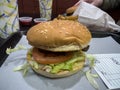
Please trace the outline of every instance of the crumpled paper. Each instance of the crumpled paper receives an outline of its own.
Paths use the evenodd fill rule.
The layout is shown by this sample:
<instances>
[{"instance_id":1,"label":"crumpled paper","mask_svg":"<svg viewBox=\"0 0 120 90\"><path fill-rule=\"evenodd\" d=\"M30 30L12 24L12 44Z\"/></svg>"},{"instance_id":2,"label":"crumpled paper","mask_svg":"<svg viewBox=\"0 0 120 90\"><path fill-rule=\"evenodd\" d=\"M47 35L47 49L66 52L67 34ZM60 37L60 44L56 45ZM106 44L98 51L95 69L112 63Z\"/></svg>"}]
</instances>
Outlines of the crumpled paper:
<instances>
[{"instance_id":1,"label":"crumpled paper","mask_svg":"<svg viewBox=\"0 0 120 90\"><path fill-rule=\"evenodd\" d=\"M81 2L79 6L73 14L74 15L78 15L78 21L83 24L87 26L91 31L120 31L120 26L116 24L115 23L114 19L108 14L99 8L93 5L89 4L85 2Z\"/></svg>"}]
</instances>

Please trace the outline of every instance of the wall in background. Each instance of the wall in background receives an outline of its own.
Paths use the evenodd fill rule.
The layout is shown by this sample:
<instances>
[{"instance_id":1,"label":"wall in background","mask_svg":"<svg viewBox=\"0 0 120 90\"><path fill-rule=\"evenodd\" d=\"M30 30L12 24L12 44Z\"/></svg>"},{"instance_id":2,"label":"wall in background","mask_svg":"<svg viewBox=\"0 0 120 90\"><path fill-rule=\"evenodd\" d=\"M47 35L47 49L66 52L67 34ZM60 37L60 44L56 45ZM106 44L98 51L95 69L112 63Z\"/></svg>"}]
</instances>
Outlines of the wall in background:
<instances>
[{"instance_id":1,"label":"wall in background","mask_svg":"<svg viewBox=\"0 0 120 90\"><path fill-rule=\"evenodd\" d=\"M39 1L37 0L18 0L18 6L19 14L20 18L22 16L29 16L35 18L36 17L40 17L39 3Z\"/></svg>"},{"instance_id":2,"label":"wall in background","mask_svg":"<svg viewBox=\"0 0 120 90\"><path fill-rule=\"evenodd\" d=\"M18 0L18 4L19 14L20 18L22 16L30 16L34 18L40 17L40 11L39 4L39 0ZM80 0L53 0L52 13L51 19L52 17L52 19L55 18L60 14L64 14L67 8L71 7L73 5ZM106 12L108 12L108 14L110 14L113 18L114 20L115 18L115 22L116 21L120 19L119 12L120 14L120 10L110 10Z\"/></svg>"},{"instance_id":3,"label":"wall in background","mask_svg":"<svg viewBox=\"0 0 120 90\"><path fill-rule=\"evenodd\" d=\"M19 15L20 16L30 16L34 18L39 17L40 17L39 1L40 0L18 0ZM62 14L65 13L65 10L73 5L78 1L80 0L53 0L52 13L52 18L54 18L58 16L58 14Z\"/></svg>"}]
</instances>

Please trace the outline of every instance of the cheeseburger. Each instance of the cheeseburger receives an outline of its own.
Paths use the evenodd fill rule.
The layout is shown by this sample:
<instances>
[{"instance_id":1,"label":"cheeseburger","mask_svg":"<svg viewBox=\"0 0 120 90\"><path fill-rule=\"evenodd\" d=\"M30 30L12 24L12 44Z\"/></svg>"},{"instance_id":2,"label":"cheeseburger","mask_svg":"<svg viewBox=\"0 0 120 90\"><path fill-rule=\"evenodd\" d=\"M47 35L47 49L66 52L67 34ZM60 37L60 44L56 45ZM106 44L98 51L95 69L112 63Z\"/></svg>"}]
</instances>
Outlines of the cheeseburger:
<instances>
[{"instance_id":1,"label":"cheeseburger","mask_svg":"<svg viewBox=\"0 0 120 90\"><path fill-rule=\"evenodd\" d=\"M83 51L82 50L87 47L91 39L91 34L87 28L83 25L76 21L66 20L60 20L54 19L56 20L40 23L30 28L27 33L27 39L29 43L32 47L28 52L27 55L27 60L30 65L35 72L41 75L51 78L57 78L69 76L76 73L83 68L85 61L85 55Z\"/></svg>"}]
</instances>

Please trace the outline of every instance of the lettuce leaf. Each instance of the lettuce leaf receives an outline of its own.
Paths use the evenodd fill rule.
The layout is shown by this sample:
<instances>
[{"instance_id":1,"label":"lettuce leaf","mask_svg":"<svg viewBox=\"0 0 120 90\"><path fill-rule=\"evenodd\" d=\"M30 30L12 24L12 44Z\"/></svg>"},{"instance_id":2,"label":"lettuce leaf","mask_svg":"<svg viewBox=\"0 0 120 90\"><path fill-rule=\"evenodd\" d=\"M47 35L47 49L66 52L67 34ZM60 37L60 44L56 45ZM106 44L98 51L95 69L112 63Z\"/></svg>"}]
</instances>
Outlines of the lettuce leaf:
<instances>
[{"instance_id":1,"label":"lettuce leaf","mask_svg":"<svg viewBox=\"0 0 120 90\"><path fill-rule=\"evenodd\" d=\"M63 63L61 63L53 67L53 70L52 68L51 73L56 73L60 71L64 66L66 64Z\"/></svg>"},{"instance_id":2,"label":"lettuce leaf","mask_svg":"<svg viewBox=\"0 0 120 90\"><path fill-rule=\"evenodd\" d=\"M25 63L25 64L19 66L15 68L14 67L14 72L19 71L23 71L23 75L24 77L27 73L29 68L30 68L29 63Z\"/></svg>"},{"instance_id":3,"label":"lettuce leaf","mask_svg":"<svg viewBox=\"0 0 120 90\"><path fill-rule=\"evenodd\" d=\"M66 64L69 64L67 65L71 64L75 63L75 62L84 60L84 57L83 56L79 57L81 56L77 57L76 57L66 62Z\"/></svg>"},{"instance_id":4,"label":"lettuce leaf","mask_svg":"<svg viewBox=\"0 0 120 90\"><path fill-rule=\"evenodd\" d=\"M26 50L27 48L26 47L22 45L18 45L18 46L14 48L10 48L12 47L6 49L6 53L9 54L16 51L21 50Z\"/></svg>"},{"instance_id":5,"label":"lettuce leaf","mask_svg":"<svg viewBox=\"0 0 120 90\"><path fill-rule=\"evenodd\" d=\"M72 58L69 60L65 62L58 64L52 65L52 68L51 73L54 73L55 74L62 70L69 70L69 71L73 70L73 66L76 62L83 61L85 59L84 54L80 55L82 54L78 54L78 52L74 52L76 53L74 54L73 58Z\"/></svg>"},{"instance_id":6,"label":"lettuce leaf","mask_svg":"<svg viewBox=\"0 0 120 90\"><path fill-rule=\"evenodd\" d=\"M96 89L100 88L99 87L99 86L96 81L95 78L99 76L96 74L92 74L91 72L94 66L95 57L91 54L86 54L87 61L88 59L89 61L89 69L90 70L86 71L86 77L92 86Z\"/></svg>"},{"instance_id":7,"label":"lettuce leaf","mask_svg":"<svg viewBox=\"0 0 120 90\"><path fill-rule=\"evenodd\" d=\"M91 54L86 54L86 56L90 63L90 68L93 68L94 66L95 57Z\"/></svg>"},{"instance_id":8,"label":"lettuce leaf","mask_svg":"<svg viewBox=\"0 0 120 90\"><path fill-rule=\"evenodd\" d=\"M95 80L94 77L99 77L95 74L91 74L90 70L89 69L86 73L86 76L88 80L93 87L97 89L99 88L99 86Z\"/></svg>"}]
</instances>

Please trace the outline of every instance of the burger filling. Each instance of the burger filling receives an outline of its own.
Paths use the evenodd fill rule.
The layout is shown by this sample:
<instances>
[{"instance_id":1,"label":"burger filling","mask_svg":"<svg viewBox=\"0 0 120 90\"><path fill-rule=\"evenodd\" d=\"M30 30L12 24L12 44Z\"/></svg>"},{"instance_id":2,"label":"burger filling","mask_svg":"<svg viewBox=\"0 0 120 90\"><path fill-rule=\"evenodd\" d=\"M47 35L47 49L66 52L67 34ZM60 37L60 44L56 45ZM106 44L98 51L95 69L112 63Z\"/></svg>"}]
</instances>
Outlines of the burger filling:
<instances>
[{"instance_id":1,"label":"burger filling","mask_svg":"<svg viewBox=\"0 0 120 90\"><path fill-rule=\"evenodd\" d=\"M68 52L47 52L43 50L40 50L36 48L33 48L29 50L27 54L27 59L32 67L37 70L39 70L39 69L50 73L55 74L65 71L69 71L68 72L78 69L84 65L82 63L82 66L80 66L83 61L84 64L85 59L85 55L82 51Z\"/></svg>"}]
</instances>

